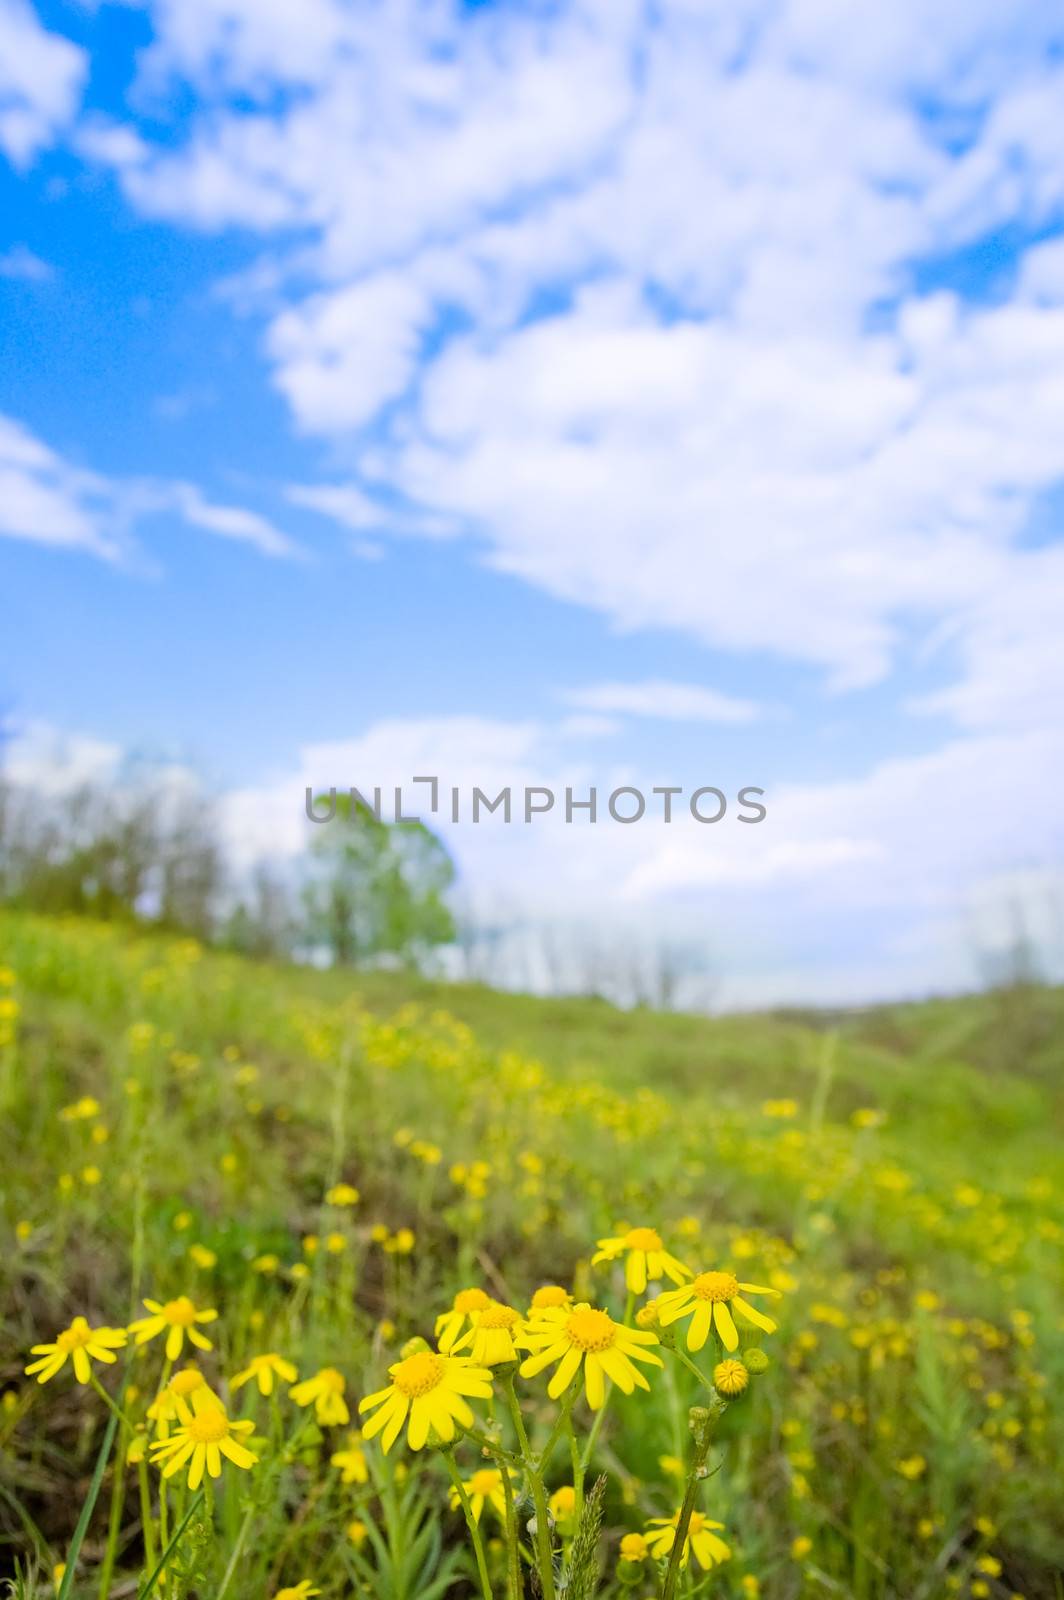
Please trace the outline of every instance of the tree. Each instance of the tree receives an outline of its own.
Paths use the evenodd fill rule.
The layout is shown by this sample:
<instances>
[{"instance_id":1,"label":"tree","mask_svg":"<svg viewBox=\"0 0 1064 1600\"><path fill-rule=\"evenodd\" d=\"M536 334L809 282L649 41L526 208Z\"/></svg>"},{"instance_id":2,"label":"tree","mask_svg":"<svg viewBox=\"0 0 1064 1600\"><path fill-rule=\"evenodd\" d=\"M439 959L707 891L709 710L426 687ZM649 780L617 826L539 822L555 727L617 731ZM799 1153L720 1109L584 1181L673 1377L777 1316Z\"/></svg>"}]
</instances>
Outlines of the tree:
<instances>
[{"instance_id":1,"label":"tree","mask_svg":"<svg viewBox=\"0 0 1064 1600\"><path fill-rule=\"evenodd\" d=\"M389 957L411 967L421 965L433 948L453 941L457 929L445 897L455 881L454 863L441 840L419 821L384 822L355 795L339 794L331 821L318 825L310 845L305 902L310 943L325 947L336 965L358 966Z\"/></svg>"}]
</instances>

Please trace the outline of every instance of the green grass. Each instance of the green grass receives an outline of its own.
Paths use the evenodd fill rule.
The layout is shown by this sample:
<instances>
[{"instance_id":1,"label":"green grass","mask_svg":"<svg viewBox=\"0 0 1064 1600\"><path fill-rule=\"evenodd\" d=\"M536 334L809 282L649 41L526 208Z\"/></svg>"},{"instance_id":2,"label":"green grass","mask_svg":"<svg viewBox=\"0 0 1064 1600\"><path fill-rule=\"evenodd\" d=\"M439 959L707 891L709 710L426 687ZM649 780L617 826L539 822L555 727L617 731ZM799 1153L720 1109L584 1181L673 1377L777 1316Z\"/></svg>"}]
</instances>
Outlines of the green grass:
<instances>
[{"instance_id":1,"label":"green grass","mask_svg":"<svg viewBox=\"0 0 1064 1600\"><path fill-rule=\"evenodd\" d=\"M1064 1444L1058 1397L1064 1390L1064 1097L1057 1067L1064 1038L1062 993L1037 989L849 1013L704 1018L618 1010L599 1000L543 1000L394 974L355 975L263 966L97 925L0 913L0 968L12 968L18 1014L0 1051L4 1133L0 1453L0 1561L45 1573L67 1548L106 1420L101 1401L62 1376L41 1390L20 1376L28 1348L80 1314L123 1325L142 1296L187 1293L221 1312L205 1371L220 1386L257 1350L280 1349L306 1374L327 1363L343 1370L353 1397L378 1386L404 1338L426 1334L457 1289L475 1282L522 1308L539 1282L570 1282L621 1313L625 1296L615 1274L588 1262L596 1238L624 1223L656 1226L696 1270L738 1261L745 1277L786 1288L770 1370L730 1412L702 1508L725 1523L734 1558L713 1577L712 1595L785 1600L842 1593L856 1600L934 1600L950 1594L1059 1600L1064 1531L1057 1480ZM353 1593L393 1600L474 1590L460 1518L446 1511L446 1476L435 1456L371 1451L371 1483L344 1489L327 1459L340 1440L312 1430L289 1459L278 1453L293 1407L271 1411L247 1388L238 1394L266 1441L257 1473L223 1477L211 1519L191 1524L186 1593L214 1597L247 1517L248 1547L232 1570L227 1600L257 1600L309 1576L329 1600ZM617 1402L599 1436L592 1466L607 1476L602 1595L652 1593L652 1571L632 1590L614 1578L619 1536L677 1508L682 1487L660 1461L685 1453L684 1408L699 1395L685 1369L671 1369L650 1395ZM111 1525L115 1596L132 1592L146 1563L137 1479L131 1474L116 1513L111 1473L70 1592L98 1595ZM542 1441L553 1417L540 1380L524 1386L528 1425ZM154 1345L131 1367L143 1408L160 1379ZM361 1190L356 1212L334 1213L321 1198L339 1177ZM341 1231L343 1252L305 1255L302 1239ZM374 1228L416 1235L409 1256L375 1241ZM95 1118L65 1120L59 1113L87 1094L101 1104ZM370 1528L360 1549L345 1534L353 1515ZM276 1275L251 1270L264 1253L279 1257ZM190 1245L210 1251L213 1265L196 1265Z\"/></svg>"}]
</instances>

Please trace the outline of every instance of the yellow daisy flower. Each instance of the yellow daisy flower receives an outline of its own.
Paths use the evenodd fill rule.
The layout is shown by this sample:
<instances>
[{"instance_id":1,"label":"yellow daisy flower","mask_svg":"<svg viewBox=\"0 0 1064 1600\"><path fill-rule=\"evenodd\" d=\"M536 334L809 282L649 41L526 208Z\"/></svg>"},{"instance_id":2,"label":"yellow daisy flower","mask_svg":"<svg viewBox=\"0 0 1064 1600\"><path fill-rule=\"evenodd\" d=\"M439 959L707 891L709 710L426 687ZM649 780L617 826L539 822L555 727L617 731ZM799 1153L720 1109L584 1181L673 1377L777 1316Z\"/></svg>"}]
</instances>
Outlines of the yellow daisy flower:
<instances>
[{"instance_id":1,"label":"yellow daisy flower","mask_svg":"<svg viewBox=\"0 0 1064 1600\"><path fill-rule=\"evenodd\" d=\"M250 1469L259 1460L240 1440L255 1431L252 1421L232 1421L215 1396L207 1398L202 1387L193 1393L190 1405L180 1398L178 1402L180 1424L168 1438L156 1440L151 1447L155 1464L161 1466L163 1477L168 1479L188 1465L188 1489L197 1490L206 1472L214 1479L221 1475L223 1455L240 1469Z\"/></svg>"},{"instance_id":2,"label":"yellow daisy flower","mask_svg":"<svg viewBox=\"0 0 1064 1600\"><path fill-rule=\"evenodd\" d=\"M472 1313L470 1330L450 1348L457 1353L470 1347L469 1352L474 1363L483 1366L495 1366L516 1359L515 1335L519 1337L522 1321L520 1313L513 1308L498 1301L490 1300L486 1307Z\"/></svg>"},{"instance_id":3,"label":"yellow daisy flower","mask_svg":"<svg viewBox=\"0 0 1064 1600\"><path fill-rule=\"evenodd\" d=\"M361 1433L354 1431L349 1434L345 1447L331 1455L331 1464L340 1469L342 1484L366 1484L369 1476L365 1455L360 1445Z\"/></svg>"},{"instance_id":4,"label":"yellow daisy flower","mask_svg":"<svg viewBox=\"0 0 1064 1600\"><path fill-rule=\"evenodd\" d=\"M198 1367L193 1364L189 1364L175 1374L147 1408L147 1417L156 1424L156 1433L159 1440L169 1437L170 1424L179 1419L181 1404L190 1400L194 1394L201 1397L203 1401L221 1407L223 1402L210 1388Z\"/></svg>"},{"instance_id":5,"label":"yellow daisy flower","mask_svg":"<svg viewBox=\"0 0 1064 1600\"><path fill-rule=\"evenodd\" d=\"M348 1207L356 1205L360 1198L360 1193L357 1188L349 1184L341 1182L333 1186L326 1192L325 1200L327 1204L337 1207Z\"/></svg>"},{"instance_id":6,"label":"yellow daisy flower","mask_svg":"<svg viewBox=\"0 0 1064 1600\"><path fill-rule=\"evenodd\" d=\"M506 1507L504 1480L501 1469L483 1468L473 1473L472 1477L463 1483L475 1522L479 1523L486 1503L490 1505L501 1521L505 1521ZM451 1487L450 1492L450 1502L452 1509L457 1509L461 1503L456 1487ZM515 1475L510 1471L511 1483Z\"/></svg>"},{"instance_id":7,"label":"yellow daisy flower","mask_svg":"<svg viewBox=\"0 0 1064 1600\"><path fill-rule=\"evenodd\" d=\"M308 1600L308 1597L319 1595L322 1590L312 1586L309 1579L305 1579L292 1586L286 1587L276 1593L274 1600Z\"/></svg>"},{"instance_id":8,"label":"yellow daisy flower","mask_svg":"<svg viewBox=\"0 0 1064 1600\"><path fill-rule=\"evenodd\" d=\"M474 1365L468 1357L421 1351L389 1367L390 1386L364 1398L359 1407L360 1412L376 1411L363 1428L363 1435L367 1440L383 1430L382 1447L387 1454L409 1414L407 1441L412 1450L424 1448L431 1428L445 1443L454 1438L456 1422L463 1427L472 1427L473 1415L466 1398L488 1399L491 1394L491 1375L488 1369Z\"/></svg>"},{"instance_id":9,"label":"yellow daisy flower","mask_svg":"<svg viewBox=\"0 0 1064 1600\"><path fill-rule=\"evenodd\" d=\"M533 1294L529 1309L528 1316L531 1317L548 1310L569 1310L572 1305L572 1294L560 1285L548 1284L540 1287Z\"/></svg>"},{"instance_id":10,"label":"yellow daisy flower","mask_svg":"<svg viewBox=\"0 0 1064 1600\"><path fill-rule=\"evenodd\" d=\"M490 1297L481 1288L469 1288L458 1292L454 1298L451 1310L440 1314L435 1322L435 1333L440 1352L447 1353L452 1349L467 1325L472 1326L473 1314L485 1310L491 1303Z\"/></svg>"},{"instance_id":11,"label":"yellow daisy flower","mask_svg":"<svg viewBox=\"0 0 1064 1600\"><path fill-rule=\"evenodd\" d=\"M686 1340L688 1349L693 1352L701 1349L707 1341L711 1327L715 1326L724 1348L730 1352L738 1347L738 1336L732 1311L745 1323L769 1333L776 1332L776 1323L748 1303L742 1294L765 1294L779 1298L779 1291L769 1287L739 1282L732 1273L725 1271L709 1271L697 1275L690 1284L659 1295L657 1302L658 1319L662 1326L667 1326L683 1317L692 1317Z\"/></svg>"},{"instance_id":12,"label":"yellow daisy flower","mask_svg":"<svg viewBox=\"0 0 1064 1600\"><path fill-rule=\"evenodd\" d=\"M633 1362L663 1366L662 1360L648 1347L660 1344L656 1334L618 1323L605 1312L582 1302L566 1314L551 1312L527 1324L519 1342L532 1351L519 1368L523 1377L532 1377L556 1362L558 1367L548 1385L548 1394L556 1400L565 1392L583 1362L586 1397L591 1409L600 1409L605 1399L605 1378L611 1378L626 1395L638 1387L648 1391L649 1383Z\"/></svg>"},{"instance_id":13,"label":"yellow daisy flower","mask_svg":"<svg viewBox=\"0 0 1064 1600\"><path fill-rule=\"evenodd\" d=\"M659 1281L664 1277L679 1285L692 1276L690 1270L677 1258L665 1250L664 1243L656 1230L648 1227L635 1227L618 1236L599 1239L597 1252L592 1259L593 1264L614 1260L625 1254L625 1278L627 1289L636 1294L644 1293L649 1281Z\"/></svg>"},{"instance_id":14,"label":"yellow daisy flower","mask_svg":"<svg viewBox=\"0 0 1064 1600\"><path fill-rule=\"evenodd\" d=\"M72 1361L76 1381L80 1384L89 1384L91 1377L91 1360L95 1359L111 1365L118 1359L113 1352L126 1344L127 1336L125 1329L107 1327L91 1328L86 1318L77 1316L69 1327L58 1334L53 1342L32 1346L31 1354L41 1358L24 1367L27 1376L36 1376L39 1385L48 1382L62 1370L68 1359Z\"/></svg>"},{"instance_id":15,"label":"yellow daisy flower","mask_svg":"<svg viewBox=\"0 0 1064 1600\"><path fill-rule=\"evenodd\" d=\"M642 1562L648 1554L648 1546L647 1541L641 1533L628 1533L621 1538L619 1549L619 1555L622 1560L635 1563Z\"/></svg>"},{"instance_id":16,"label":"yellow daisy flower","mask_svg":"<svg viewBox=\"0 0 1064 1600\"><path fill-rule=\"evenodd\" d=\"M298 1406L307 1406L313 1403L317 1421L326 1426L347 1424L350 1420L350 1413L345 1398L346 1380L336 1368L326 1367L310 1378L294 1386L290 1391L290 1397Z\"/></svg>"},{"instance_id":17,"label":"yellow daisy flower","mask_svg":"<svg viewBox=\"0 0 1064 1600\"><path fill-rule=\"evenodd\" d=\"M142 1302L151 1315L130 1323L129 1330L138 1346L167 1331L165 1350L166 1358L172 1362L179 1357L186 1337L201 1350L211 1350L211 1342L199 1330L197 1324L207 1324L217 1319L218 1313L213 1309L199 1310L188 1296L183 1295L162 1304L149 1298Z\"/></svg>"},{"instance_id":18,"label":"yellow daisy flower","mask_svg":"<svg viewBox=\"0 0 1064 1600\"><path fill-rule=\"evenodd\" d=\"M274 1352L268 1352L251 1358L247 1367L232 1379L230 1385L231 1390L236 1391L252 1379L256 1381L260 1394L267 1397L273 1393L276 1377L288 1384L294 1384L298 1376L297 1367Z\"/></svg>"},{"instance_id":19,"label":"yellow daisy flower","mask_svg":"<svg viewBox=\"0 0 1064 1600\"><path fill-rule=\"evenodd\" d=\"M686 1568L692 1549L700 1566L706 1570L729 1559L731 1554L730 1548L718 1535L724 1524L707 1519L701 1512L693 1511L681 1557L681 1566ZM670 1518L653 1518L647 1523L646 1544L652 1556L659 1560L668 1556L673 1549L680 1515L678 1511Z\"/></svg>"}]
</instances>

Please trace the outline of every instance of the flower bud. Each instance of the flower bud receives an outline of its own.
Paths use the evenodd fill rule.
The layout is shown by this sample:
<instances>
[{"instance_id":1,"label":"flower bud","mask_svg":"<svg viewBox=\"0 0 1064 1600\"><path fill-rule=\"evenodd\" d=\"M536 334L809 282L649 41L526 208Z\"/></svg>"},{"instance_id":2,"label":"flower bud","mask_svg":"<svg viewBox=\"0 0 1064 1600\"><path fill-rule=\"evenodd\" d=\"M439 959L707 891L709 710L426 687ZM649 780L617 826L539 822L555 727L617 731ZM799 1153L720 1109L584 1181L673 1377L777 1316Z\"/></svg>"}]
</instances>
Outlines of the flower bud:
<instances>
[{"instance_id":1,"label":"flower bud","mask_svg":"<svg viewBox=\"0 0 1064 1600\"><path fill-rule=\"evenodd\" d=\"M637 1312L635 1318L636 1325L641 1329L658 1329L659 1325L658 1308L658 1299L649 1299Z\"/></svg>"},{"instance_id":2,"label":"flower bud","mask_svg":"<svg viewBox=\"0 0 1064 1600\"><path fill-rule=\"evenodd\" d=\"M431 1352L431 1346L422 1336L414 1336L404 1343L400 1351L400 1358L405 1359L420 1353Z\"/></svg>"},{"instance_id":3,"label":"flower bud","mask_svg":"<svg viewBox=\"0 0 1064 1600\"><path fill-rule=\"evenodd\" d=\"M750 1347L742 1352L742 1361L751 1375L761 1375L769 1369L770 1360L766 1353L759 1347Z\"/></svg>"},{"instance_id":4,"label":"flower bud","mask_svg":"<svg viewBox=\"0 0 1064 1600\"><path fill-rule=\"evenodd\" d=\"M732 1358L726 1358L715 1365L712 1376L714 1386L721 1395L729 1399L735 1399L742 1395L748 1387L750 1374L743 1361Z\"/></svg>"}]
</instances>

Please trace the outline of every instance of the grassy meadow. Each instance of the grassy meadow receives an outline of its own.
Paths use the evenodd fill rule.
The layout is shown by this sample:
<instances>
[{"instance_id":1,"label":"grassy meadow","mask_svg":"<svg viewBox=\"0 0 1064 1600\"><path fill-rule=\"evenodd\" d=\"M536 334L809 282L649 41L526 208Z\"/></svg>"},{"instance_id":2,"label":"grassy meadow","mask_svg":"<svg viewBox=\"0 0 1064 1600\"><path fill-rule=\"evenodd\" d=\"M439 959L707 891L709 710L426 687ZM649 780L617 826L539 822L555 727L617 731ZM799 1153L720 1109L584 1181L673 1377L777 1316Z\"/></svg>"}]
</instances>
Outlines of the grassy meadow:
<instances>
[{"instance_id":1,"label":"grassy meadow","mask_svg":"<svg viewBox=\"0 0 1064 1600\"><path fill-rule=\"evenodd\" d=\"M705 1018L618 1011L598 1001L542 1001L412 978L275 968L102 925L0 913L0 1103L4 1128L0 1260L0 1563L15 1595L223 1600L360 1596L389 1600L652 1597L1059 1600L1064 1594L1064 1090L1064 1003L1059 992L1034 990L846 1014Z\"/></svg>"}]
</instances>

